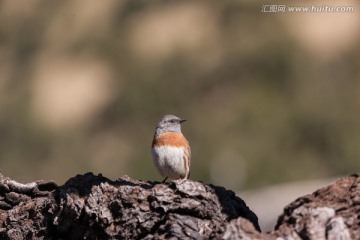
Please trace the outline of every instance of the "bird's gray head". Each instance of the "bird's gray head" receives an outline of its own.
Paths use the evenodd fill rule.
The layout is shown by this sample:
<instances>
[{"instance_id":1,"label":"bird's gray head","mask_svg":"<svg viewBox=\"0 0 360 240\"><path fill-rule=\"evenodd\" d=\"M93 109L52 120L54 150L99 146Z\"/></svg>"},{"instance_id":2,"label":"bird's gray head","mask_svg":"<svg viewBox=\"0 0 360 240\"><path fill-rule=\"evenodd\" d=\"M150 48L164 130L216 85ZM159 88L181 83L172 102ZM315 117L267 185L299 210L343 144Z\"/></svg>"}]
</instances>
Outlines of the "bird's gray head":
<instances>
[{"instance_id":1,"label":"bird's gray head","mask_svg":"<svg viewBox=\"0 0 360 240\"><path fill-rule=\"evenodd\" d=\"M157 136L165 132L181 132L181 123L187 120L183 120L173 115L165 115L160 121L156 127L155 132L155 136Z\"/></svg>"}]
</instances>

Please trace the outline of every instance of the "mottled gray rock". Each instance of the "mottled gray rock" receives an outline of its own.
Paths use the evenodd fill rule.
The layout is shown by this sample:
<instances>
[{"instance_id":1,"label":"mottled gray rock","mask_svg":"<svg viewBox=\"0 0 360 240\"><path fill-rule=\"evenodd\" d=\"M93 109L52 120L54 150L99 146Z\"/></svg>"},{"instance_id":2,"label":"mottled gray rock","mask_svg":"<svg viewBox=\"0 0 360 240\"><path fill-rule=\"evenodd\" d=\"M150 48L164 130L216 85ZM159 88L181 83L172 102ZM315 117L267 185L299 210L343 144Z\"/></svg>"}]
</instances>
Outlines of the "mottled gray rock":
<instances>
[{"instance_id":1,"label":"mottled gray rock","mask_svg":"<svg viewBox=\"0 0 360 240\"><path fill-rule=\"evenodd\" d=\"M299 198L285 208L284 213L280 216L275 230L270 234L280 237L280 239L307 239L311 240L326 239L339 239L343 240L360 238L360 178L357 173L348 177L342 178L336 181L332 184L318 190L312 194Z\"/></svg>"},{"instance_id":2,"label":"mottled gray rock","mask_svg":"<svg viewBox=\"0 0 360 240\"><path fill-rule=\"evenodd\" d=\"M259 230L256 214L252 212L240 198L236 197L234 193L223 188L196 182L190 180L165 183L137 181L126 176L115 181L111 181L101 176L95 176L90 173L70 179L66 184L60 188L59 195L61 201L54 223L63 237L80 238L87 235L87 239L151 239L155 238L202 239L214 238L224 232L227 222L237 218L247 218L255 228Z\"/></svg>"},{"instance_id":3,"label":"mottled gray rock","mask_svg":"<svg viewBox=\"0 0 360 240\"><path fill-rule=\"evenodd\" d=\"M58 187L53 181L39 181L26 184L19 183L15 181L5 177L0 172L0 239L46 239L51 228L52 214L51 209L55 201L52 196L52 191Z\"/></svg>"},{"instance_id":4,"label":"mottled gray rock","mask_svg":"<svg viewBox=\"0 0 360 240\"><path fill-rule=\"evenodd\" d=\"M285 208L284 213L280 216L275 230L269 233L261 233L258 224L256 215L246 206L245 202L238 197L231 191L215 186L189 180L164 183L134 180L126 176L114 181L108 179L102 176L89 173L70 178L64 185L59 187L52 181L39 181L26 184L22 184L0 175L0 239L148 239L278 239L323 239L336 240L357 239L360 235L360 175L354 175L340 179L328 186L320 189L313 193L299 198Z\"/></svg>"}]
</instances>

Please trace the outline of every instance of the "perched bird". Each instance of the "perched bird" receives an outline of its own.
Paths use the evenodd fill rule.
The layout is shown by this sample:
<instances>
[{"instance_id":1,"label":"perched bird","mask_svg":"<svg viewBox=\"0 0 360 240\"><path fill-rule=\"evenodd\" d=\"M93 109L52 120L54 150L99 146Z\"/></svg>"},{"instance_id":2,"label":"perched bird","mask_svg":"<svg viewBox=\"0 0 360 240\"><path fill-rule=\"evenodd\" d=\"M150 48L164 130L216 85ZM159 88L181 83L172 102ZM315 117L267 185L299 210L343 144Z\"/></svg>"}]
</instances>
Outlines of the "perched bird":
<instances>
[{"instance_id":1,"label":"perched bird","mask_svg":"<svg viewBox=\"0 0 360 240\"><path fill-rule=\"evenodd\" d=\"M187 120L183 120L173 115L165 115L159 122L156 127L152 144L152 155L154 163L159 173L166 178L162 181L165 182L168 177L175 180L179 179L184 180L189 177L190 169L190 160L191 152L190 147L188 142L184 136L181 132L181 124Z\"/></svg>"}]
</instances>

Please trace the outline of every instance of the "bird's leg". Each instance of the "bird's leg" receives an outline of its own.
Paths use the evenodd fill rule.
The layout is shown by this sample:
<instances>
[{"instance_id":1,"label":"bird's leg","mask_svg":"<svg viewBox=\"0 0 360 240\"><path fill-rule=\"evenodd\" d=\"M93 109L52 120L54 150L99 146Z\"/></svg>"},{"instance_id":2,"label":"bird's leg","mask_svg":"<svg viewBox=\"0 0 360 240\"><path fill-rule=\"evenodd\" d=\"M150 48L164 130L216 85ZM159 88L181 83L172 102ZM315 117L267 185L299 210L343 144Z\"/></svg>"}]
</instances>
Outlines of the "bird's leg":
<instances>
[{"instance_id":1,"label":"bird's leg","mask_svg":"<svg viewBox=\"0 0 360 240\"><path fill-rule=\"evenodd\" d=\"M163 183L165 183L168 178L167 176L162 182Z\"/></svg>"}]
</instances>

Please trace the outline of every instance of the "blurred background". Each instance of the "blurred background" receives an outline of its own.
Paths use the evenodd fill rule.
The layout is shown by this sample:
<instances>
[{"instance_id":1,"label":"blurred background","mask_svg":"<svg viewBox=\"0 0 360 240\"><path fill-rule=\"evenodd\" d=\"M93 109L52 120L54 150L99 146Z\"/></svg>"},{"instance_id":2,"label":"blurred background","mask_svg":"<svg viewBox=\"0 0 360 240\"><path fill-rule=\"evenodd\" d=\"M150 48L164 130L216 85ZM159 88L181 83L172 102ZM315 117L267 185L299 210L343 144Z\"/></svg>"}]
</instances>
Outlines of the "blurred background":
<instances>
[{"instance_id":1,"label":"blurred background","mask_svg":"<svg viewBox=\"0 0 360 240\"><path fill-rule=\"evenodd\" d=\"M115 179L126 174L133 178L148 180L161 180L152 163L150 148L155 126L163 114L173 114L188 120L183 126L183 132L190 142L192 149L191 179L224 186L235 191L254 191L280 184L331 178L360 171L360 5L358 1L287 1L282 4L298 6L330 4L355 7L354 13L261 13L264 4L281 4L277 2L229 1L141 1L123 0L91 1L71 0L53 1L39 0L17 1L5 0L0 2L0 169L3 174L21 182L28 182L40 179L52 179L61 184L72 176L90 171ZM251 207L254 202L247 202Z\"/></svg>"}]
</instances>

